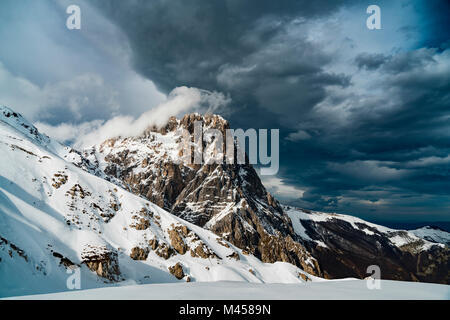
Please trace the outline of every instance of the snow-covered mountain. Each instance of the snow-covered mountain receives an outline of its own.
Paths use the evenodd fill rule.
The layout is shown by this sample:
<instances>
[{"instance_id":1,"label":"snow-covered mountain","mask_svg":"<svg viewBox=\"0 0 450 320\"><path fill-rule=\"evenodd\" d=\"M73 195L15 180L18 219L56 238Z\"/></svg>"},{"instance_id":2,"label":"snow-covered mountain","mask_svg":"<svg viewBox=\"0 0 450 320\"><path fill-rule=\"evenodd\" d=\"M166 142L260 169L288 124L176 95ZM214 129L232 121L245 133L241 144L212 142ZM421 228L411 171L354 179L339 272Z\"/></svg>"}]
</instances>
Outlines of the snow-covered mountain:
<instances>
[{"instance_id":1,"label":"snow-covered mountain","mask_svg":"<svg viewBox=\"0 0 450 320\"><path fill-rule=\"evenodd\" d=\"M205 137L211 129L219 130L224 138L229 125L226 120L217 115L188 114L181 119L171 118L163 128L149 128L141 136L110 139L83 152L84 157L96 164L111 179L122 181L122 186L134 193L145 198L181 218L217 234L243 250L254 255L263 261L272 263L277 261L290 262L317 276L323 275L316 261L305 249L302 243L293 230L289 218L283 211L280 204L264 187L254 168L247 164L208 164L207 159L201 164L191 164L179 161L186 141L182 139L183 129L193 136L195 121L202 123L202 133ZM215 144L214 138L207 144L204 139L202 147L207 158L214 156L208 147ZM225 153L226 143L221 153Z\"/></svg>"},{"instance_id":2,"label":"snow-covered mountain","mask_svg":"<svg viewBox=\"0 0 450 320\"><path fill-rule=\"evenodd\" d=\"M333 213L324 213L285 206L285 211L291 218L295 232L302 238L309 252L316 258L325 274L329 278L355 277L360 278L365 276L368 266L375 265L380 266L382 278L388 279L443 283L448 284L450 280L449 248L445 241L446 232L432 233L427 227L426 231L421 229L412 231L396 230L368 222L352 216ZM430 242L430 235L434 235L434 239L439 240ZM441 235L438 239L436 234Z\"/></svg>"},{"instance_id":3,"label":"snow-covered mountain","mask_svg":"<svg viewBox=\"0 0 450 320\"><path fill-rule=\"evenodd\" d=\"M380 264L383 279L407 280L449 283L449 248L435 234L431 240L431 232L411 232L388 229L350 216L313 212L281 206L266 190L252 166L233 164L186 165L176 161L180 143L179 128L191 130L193 121L202 120L207 127L224 131L229 124L219 116L186 115L181 121L172 117L164 128L149 128L142 136L112 139L81 152L56 142L40 132L19 114L6 107L0 107L0 296L34 294L67 290L67 280L75 270L80 270L82 289L109 286L174 282L235 281L258 283L301 283L307 281L322 281L326 278L365 278L367 265Z\"/></svg>"},{"instance_id":4,"label":"snow-covered mountain","mask_svg":"<svg viewBox=\"0 0 450 320\"><path fill-rule=\"evenodd\" d=\"M431 226L426 226L421 228L409 231L418 237L429 241L431 242L445 244L450 247L450 233L437 227Z\"/></svg>"},{"instance_id":5,"label":"snow-covered mountain","mask_svg":"<svg viewBox=\"0 0 450 320\"><path fill-rule=\"evenodd\" d=\"M211 232L181 219L152 203L90 172L101 174L85 159L81 159L79 154L42 134L18 114L7 108L0 107L0 296L4 296L61 291L67 290L68 271L81 267L81 285L83 289L117 284L134 284L185 281L207 281L230 280L254 282L283 282L296 283L315 278L292 264L282 262L273 264L263 263L257 258Z\"/></svg>"}]
</instances>

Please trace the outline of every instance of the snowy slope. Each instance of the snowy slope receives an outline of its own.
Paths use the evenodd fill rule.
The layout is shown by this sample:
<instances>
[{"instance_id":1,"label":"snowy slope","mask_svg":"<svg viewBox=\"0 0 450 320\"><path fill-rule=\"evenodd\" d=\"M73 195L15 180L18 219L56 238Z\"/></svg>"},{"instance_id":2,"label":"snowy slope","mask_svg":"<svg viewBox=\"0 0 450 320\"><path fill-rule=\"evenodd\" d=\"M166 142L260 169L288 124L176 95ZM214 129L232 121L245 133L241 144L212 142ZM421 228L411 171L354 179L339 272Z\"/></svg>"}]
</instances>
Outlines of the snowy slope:
<instances>
[{"instance_id":1,"label":"snowy slope","mask_svg":"<svg viewBox=\"0 0 450 320\"><path fill-rule=\"evenodd\" d=\"M320 245L325 246L325 244L319 240L313 240L307 233L301 221L328 222L333 221L333 219L344 221L351 225L355 229L363 232L368 235L381 234L387 237L393 245L399 248L412 243L421 243L417 248L420 251L427 250L434 246L445 247L446 241L450 240L449 234L444 231L424 228L411 231L391 229L383 226L368 222L359 218L352 216L334 213L326 213L289 207L285 207L285 211L291 218L295 232L304 239L309 241L313 241ZM435 241L428 241L434 237Z\"/></svg>"},{"instance_id":2,"label":"snowy slope","mask_svg":"<svg viewBox=\"0 0 450 320\"><path fill-rule=\"evenodd\" d=\"M436 227L428 226L426 226L421 228L413 230L409 230L410 233L412 233L418 237L427 240L431 242L446 244L448 246L450 246L450 233L444 230L440 229Z\"/></svg>"},{"instance_id":3,"label":"snowy slope","mask_svg":"<svg viewBox=\"0 0 450 320\"><path fill-rule=\"evenodd\" d=\"M107 181L84 170L73 163L88 163L76 153L43 135L19 115L2 106L0 115L0 296L6 296L66 291L67 270L81 267L81 283L83 289L123 284L174 282L180 281L167 270L180 262L184 274L181 281L225 281L301 283L303 271L289 263L266 264L240 250L211 232L186 222L151 203ZM307 276L311 281L317 278Z\"/></svg>"},{"instance_id":4,"label":"snowy slope","mask_svg":"<svg viewBox=\"0 0 450 320\"><path fill-rule=\"evenodd\" d=\"M450 284L449 262L450 248L444 243L437 243L428 241L429 239L422 234L400 230L391 229L351 216L333 213L325 213L289 207L283 207L291 219L294 230L303 240L307 249L318 262L323 270L325 278L336 279L347 277L364 278L368 275L367 267L376 265L381 272L381 279L414 281ZM430 234L429 230L426 234Z\"/></svg>"},{"instance_id":5,"label":"snowy slope","mask_svg":"<svg viewBox=\"0 0 450 320\"><path fill-rule=\"evenodd\" d=\"M17 299L43 300L62 299L72 300L85 299L93 300L98 299L127 299L140 300L151 299L163 300L167 299L176 300L214 300L218 299L247 300L311 300L315 299L332 300L336 299L343 300L356 300L419 299L450 300L450 286L442 285L381 280L380 289L368 289L366 281L360 280L352 280L350 281L339 281L309 282L302 284L263 284L235 282L200 283L158 284L135 286L128 286L117 288L106 288L68 292L62 293L21 297Z\"/></svg>"}]
</instances>

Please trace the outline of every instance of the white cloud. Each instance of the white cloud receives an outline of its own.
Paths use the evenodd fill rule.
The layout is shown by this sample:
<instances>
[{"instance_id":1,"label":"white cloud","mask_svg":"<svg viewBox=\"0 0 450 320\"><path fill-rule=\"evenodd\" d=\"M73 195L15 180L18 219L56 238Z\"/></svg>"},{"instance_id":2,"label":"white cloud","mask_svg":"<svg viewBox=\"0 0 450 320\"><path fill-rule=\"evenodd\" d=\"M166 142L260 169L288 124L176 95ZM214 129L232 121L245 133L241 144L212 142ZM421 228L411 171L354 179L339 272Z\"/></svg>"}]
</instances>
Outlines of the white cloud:
<instances>
[{"instance_id":1,"label":"white cloud","mask_svg":"<svg viewBox=\"0 0 450 320\"><path fill-rule=\"evenodd\" d=\"M64 123L54 126L41 122L34 123L40 132L42 132L56 140L65 143L70 143L75 141L77 137L84 136L97 129L102 125L104 121L100 120L94 120L94 121L77 124Z\"/></svg>"},{"instance_id":2,"label":"white cloud","mask_svg":"<svg viewBox=\"0 0 450 320\"><path fill-rule=\"evenodd\" d=\"M35 118L43 99L43 96L40 88L26 79L21 77L12 75L9 71L5 69L2 63L0 61L0 104L8 106L23 114L25 116L31 120Z\"/></svg>"},{"instance_id":3,"label":"white cloud","mask_svg":"<svg viewBox=\"0 0 450 320\"><path fill-rule=\"evenodd\" d=\"M408 170L402 169L398 169L391 167L396 163L384 161L367 160L363 161L358 160L344 163L329 163L328 168L333 171L340 173L349 177L355 178L361 181L372 182L380 182L400 179L405 177L408 173Z\"/></svg>"},{"instance_id":4,"label":"white cloud","mask_svg":"<svg viewBox=\"0 0 450 320\"><path fill-rule=\"evenodd\" d=\"M275 176L261 176L262 183L266 188L270 192L279 198L283 200L294 199L302 198L305 191L306 190L302 190L294 186L287 184L281 179Z\"/></svg>"},{"instance_id":5,"label":"white cloud","mask_svg":"<svg viewBox=\"0 0 450 320\"><path fill-rule=\"evenodd\" d=\"M124 137L129 136L135 136L140 134L150 126L154 125L158 127L166 124L170 116L175 116L189 112L201 112L199 113L211 112L228 104L231 100L219 92L211 92L195 88L179 87L173 90L168 96L167 100L160 104L156 107L145 112L136 118L129 116L122 115L116 116L106 121L91 121L78 124L63 123L55 126L40 122L36 126L45 133L58 140L64 142L73 142L73 146L78 149L83 149L102 142L107 139L120 136Z\"/></svg>"},{"instance_id":6,"label":"white cloud","mask_svg":"<svg viewBox=\"0 0 450 320\"><path fill-rule=\"evenodd\" d=\"M307 140L311 138L311 135L305 131L303 130L299 130L296 132L290 133L285 139L289 141L296 142L296 141Z\"/></svg>"},{"instance_id":7,"label":"white cloud","mask_svg":"<svg viewBox=\"0 0 450 320\"><path fill-rule=\"evenodd\" d=\"M373 206L377 206L388 205L391 203L388 201L383 199L373 200L357 199L353 199L353 201L356 201L364 205Z\"/></svg>"},{"instance_id":8,"label":"white cloud","mask_svg":"<svg viewBox=\"0 0 450 320\"><path fill-rule=\"evenodd\" d=\"M77 76L69 80L61 81L47 84L41 88L27 79L12 74L0 64L0 104L8 106L22 114L32 121L39 120L55 120L66 121L70 119L74 122L94 117L99 118L112 115L119 110L119 104L117 98L118 93L112 88L105 84L103 79L100 75L94 74L85 74Z\"/></svg>"},{"instance_id":9,"label":"white cloud","mask_svg":"<svg viewBox=\"0 0 450 320\"><path fill-rule=\"evenodd\" d=\"M422 158L415 160L407 162L405 165L409 168L424 167L436 165L445 165L450 163L450 155L449 155L445 157L438 157L434 156Z\"/></svg>"},{"instance_id":10,"label":"white cloud","mask_svg":"<svg viewBox=\"0 0 450 320\"><path fill-rule=\"evenodd\" d=\"M70 123L74 125L98 119L105 120L117 115L128 115L136 117L145 111L155 107L166 99L166 95L158 91L152 81L145 79L135 72L130 63L131 51L126 35L87 1L79 0L82 11L83 28L76 31L69 31L65 26L65 10L72 2L68 0L38 1L25 5L10 6L8 15L17 18L6 21L1 21L0 36L6 44L0 51L0 104L6 105L22 114L33 122L39 121L53 124L62 123Z\"/></svg>"},{"instance_id":11,"label":"white cloud","mask_svg":"<svg viewBox=\"0 0 450 320\"><path fill-rule=\"evenodd\" d=\"M7 106L21 113L32 122L61 123L67 123L78 124L94 120L107 119L120 114L129 114L136 116L160 104L166 100L166 96L158 91L152 82L141 77L133 72L125 73L123 83L116 85L106 82L101 75L93 73L85 73L66 80L47 83L42 88L27 79L13 74L6 69L0 62L0 104Z\"/></svg>"},{"instance_id":12,"label":"white cloud","mask_svg":"<svg viewBox=\"0 0 450 320\"><path fill-rule=\"evenodd\" d=\"M94 74L84 74L66 81L62 81L52 84L46 85L42 90L44 100L42 108L46 109L50 112L41 119L46 117L53 118L51 113L55 112L59 115L58 120L63 121L68 119L63 114L69 115L75 121L83 120L87 118L96 117L101 118L108 115L116 113L119 109L119 104L117 100L117 91L105 84L103 79L100 75Z\"/></svg>"}]
</instances>

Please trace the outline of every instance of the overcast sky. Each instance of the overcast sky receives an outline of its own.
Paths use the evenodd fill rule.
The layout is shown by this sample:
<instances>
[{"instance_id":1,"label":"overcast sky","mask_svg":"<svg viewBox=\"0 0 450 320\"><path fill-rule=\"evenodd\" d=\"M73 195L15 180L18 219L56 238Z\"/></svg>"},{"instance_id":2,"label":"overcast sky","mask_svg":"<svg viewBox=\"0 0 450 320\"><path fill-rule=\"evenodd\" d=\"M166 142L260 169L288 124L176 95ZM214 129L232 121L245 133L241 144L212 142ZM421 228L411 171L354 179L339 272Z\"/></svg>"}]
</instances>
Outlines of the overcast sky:
<instances>
[{"instance_id":1,"label":"overcast sky","mask_svg":"<svg viewBox=\"0 0 450 320\"><path fill-rule=\"evenodd\" d=\"M315 210L347 213L373 220L450 220L450 26L448 16L450 8L446 1L397 0L393 1L295 0L290 1L242 0L151 0L84 0L0 0L0 103L19 111L49 134L63 141L73 143L114 118L127 121L109 123L109 128L118 128L117 123L130 124L150 110L173 112L189 112L196 108L195 101L208 102L236 128L280 128L280 173L264 179L266 186L284 202ZM65 27L68 4L79 4L82 14L82 30L69 30ZM381 30L368 30L366 7L376 3L381 9ZM181 97L189 101L173 106Z\"/></svg>"}]
</instances>

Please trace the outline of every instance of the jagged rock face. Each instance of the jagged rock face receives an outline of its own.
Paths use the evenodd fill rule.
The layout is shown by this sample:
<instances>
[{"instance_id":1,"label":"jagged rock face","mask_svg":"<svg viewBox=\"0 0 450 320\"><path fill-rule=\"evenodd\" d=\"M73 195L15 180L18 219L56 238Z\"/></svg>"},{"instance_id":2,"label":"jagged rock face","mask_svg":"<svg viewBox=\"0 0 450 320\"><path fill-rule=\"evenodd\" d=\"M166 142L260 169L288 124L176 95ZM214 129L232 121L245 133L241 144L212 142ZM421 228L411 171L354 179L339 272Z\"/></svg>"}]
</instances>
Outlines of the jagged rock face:
<instances>
[{"instance_id":1,"label":"jagged rock face","mask_svg":"<svg viewBox=\"0 0 450 320\"><path fill-rule=\"evenodd\" d=\"M210 129L219 130L225 138L225 130L229 129L229 123L218 115L209 115L189 114L178 120L172 117L164 128L149 128L142 136L124 139L120 138L108 140L99 146L85 151L83 155L93 163L98 163L100 168L112 179L121 181L124 187L187 221L208 229L266 262L286 261L302 267L315 275L321 275L318 265L299 242L292 228L289 217L285 215L279 203L266 191L253 167L248 164L227 163L193 164L180 162L180 157L184 156L186 140L182 139L181 132L182 128L193 135L195 121L202 121L204 134ZM216 142L211 137L208 144L203 140L203 150L211 150L207 148ZM177 252L184 252L183 245L175 246ZM224 137L223 154L227 147ZM206 157L218 155L206 153ZM197 152L195 145L191 153Z\"/></svg>"}]
</instances>

